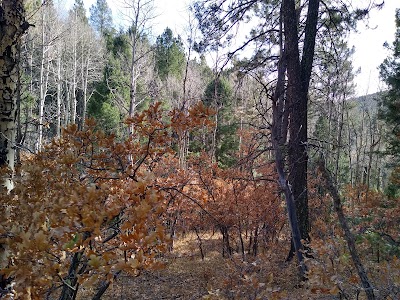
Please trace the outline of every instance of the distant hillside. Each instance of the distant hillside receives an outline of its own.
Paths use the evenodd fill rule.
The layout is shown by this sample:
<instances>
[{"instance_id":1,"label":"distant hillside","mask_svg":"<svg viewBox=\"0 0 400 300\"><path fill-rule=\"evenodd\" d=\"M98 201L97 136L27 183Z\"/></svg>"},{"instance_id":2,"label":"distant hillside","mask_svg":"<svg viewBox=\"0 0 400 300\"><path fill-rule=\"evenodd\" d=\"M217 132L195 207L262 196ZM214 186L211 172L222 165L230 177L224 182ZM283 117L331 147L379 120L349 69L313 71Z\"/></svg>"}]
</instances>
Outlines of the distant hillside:
<instances>
[{"instance_id":1,"label":"distant hillside","mask_svg":"<svg viewBox=\"0 0 400 300\"><path fill-rule=\"evenodd\" d=\"M380 98L382 97L382 92L378 92L376 93L370 94L357 97L350 100L350 101L354 103L356 107L358 107L360 111L362 110L375 111L377 110Z\"/></svg>"}]
</instances>

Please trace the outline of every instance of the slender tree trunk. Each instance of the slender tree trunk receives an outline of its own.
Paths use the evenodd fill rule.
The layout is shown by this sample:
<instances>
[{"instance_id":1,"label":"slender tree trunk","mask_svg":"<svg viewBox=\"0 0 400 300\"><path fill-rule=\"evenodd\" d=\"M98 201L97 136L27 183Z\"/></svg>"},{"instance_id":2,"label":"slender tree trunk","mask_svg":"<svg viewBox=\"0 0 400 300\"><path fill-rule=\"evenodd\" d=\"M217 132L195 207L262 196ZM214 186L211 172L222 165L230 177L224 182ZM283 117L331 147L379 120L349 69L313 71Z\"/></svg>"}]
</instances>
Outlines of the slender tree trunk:
<instances>
[{"instance_id":1,"label":"slender tree trunk","mask_svg":"<svg viewBox=\"0 0 400 300\"><path fill-rule=\"evenodd\" d=\"M70 123L74 124L76 123L77 107L77 81L76 76L77 62L76 45L74 45L73 48L73 65L72 76L71 101L71 111L70 115L71 119Z\"/></svg>"},{"instance_id":2,"label":"slender tree trunk","mask_svg":"<svg viewBox=\"0 0 400 300\"><path fill-rule=\"evenodd\" d=\"M181 111L183 111L187 116L188 106L190 105L188 102L190 98L187 92L187 85L189 66L191 55L193 43L192 44L193 36L193 29L192 24L189 20L190 31L190 35L188 38L189 43L188 54L186 60L184 76L183 81L183 97L182 102L180 106ZM179 167L186 171L187 165L187 158L189 146L189 134L187 130L184 130L179 138Z\"/></svg>"},{"instance_id":3,"label":"slender tree trunk","mask_svg":"<svg viewBox=\"0 0 400 300\"><path fill-rule=\"evenodd\" d=\"M179 163L179 167L184 170L186 170L187 166L187 161L186 161L188 150L189 139L189 135L187 130L185 130L180 133L179 132L178 141L178 145Z\"/></svg>"},{"instance_id":4,"label":"slender tree trunk","mask_svg":"<svg viewBox=\"0 0 400 300\"><path fill-rule=\"evenodd\" d=\"M75 300L76 298L79 287L78 276L84 272L86 268L86 262L83 262L82 259L84 256L84 250L73 253L69 267L68 273L63 279L62 290L58 300ZM84 241L90 237L90 232L84 232L82 236L82 240Z\"/></svg>"},{"instance_id":5,"label":"slender tree trunk","mask_svg":"<svg viewBox=\"0 0 400 300\"><path fill-rule=\"evenodd\" d=\"M361 123L361 127L359 133L355 132L356 142L355 140L356 146L356 165L355 174L356 178L355 180L355 184L359 184L362 183L363 178L362 173L362 150L364 147L364 141L363 137L364 131L364 123L365 113L363 109Z\"/></svg>"},{"instance_id":6,"label":"slender tree trunk","mask_svg":"<svg viewBox=\"0 0 400 300\"><path fill-rule=\"evenodd\" d=\"M71 92L72 97L71 102L71 111L70 115L71 119L71 123L74 124L76 123L77 109L77 59L78 61L77 52L78 37L77 30L77 25L73 26L74 30L72 45L73 49L73 59L72 80L72 88ZM75 20L78 20L78 16L75 16Z\"/></svg>"},{"instance_id":7,"label":"slender tree trunk","mask_svg":"<svg viewBox=\"0 0 400 300\"><path fill-rule=\"evenodd\" d=\"M129 117L133 117L136 111L136 68L134 60L135 55L133 54L131 65L131 69L130 94L129 116ZM132 134L132 132L129 133Z\"/></svg>"},{"instance_id":8,"label":"slender tree trunk","mask_svg":"<svg viewBox=\"0 0 400 300\"><path fill-rule=\"evenodd\" d=\"M71 93L70 91L71 87L67 79L65 79L65 89L66 99L64 107L65 107L64 126L66 126L71 123L71 116L70 118L71 112L71 106L72 108L71 99Z\"/></svg>"},{"instance_id":9,"label":"slender tree trunk","mask_svg":"<svg viewBox=\"0 0 400 300\"><path fill-rule=\"evenodd\" d=\"M238 228L239 234L240 246L242 255L242 259L245 260L245 249L243 237L242 228L242 223L239 219L238 222L239 226Z\"/></svg>"},{"instance_id":10,"label":"slender tree trunk","mask_svg":"<svg viewBox=\"0 0 400 300\"><path fill-rule=\"evenodd\" d=\"M373 291L373 287L369 280L369 279L363 265L356 249L354 237L350 230L345 216L343 210L340 197L336 187L335 186L330 175L325 166L323 159L321 159L318 164L319 171L321 172L327 188L333 199L334 207L337 214L340 224L345 236L353 263L357 271L368 300L374 300L375 296Z\"/></svg>"},{"instance_id":11,"label":"slender tree trunk","mask_svg":"<svg viewBox=\"0 0 400 300\"><path fill-rule=\"evenodd\" d=\"M131 41L131 45L132 55L131 62L130 95L129 113L129 117L133 117L136 111L137 103L136 95L136 91L137 81L136 83L137 75L137 66L136 55L139 36L138 30L140 11L140 1L137 1L137 6L135 11L135 15L132 24ZM130 126L129 130L129 134L132 135L133 133L133 126Z\"/></svg>"},{"instance_id":12,"label":"slender tree trunk","mask_svg":"<svg viewBox=\"0 0 400 300\"><path fill-rule=\"evenodd\" d=\"M197 238L199 250L201 255L201 259L204 260L205 256L203 248L202 240L200 236L199 231L197 227L195 227L195 231Z\"/></svg>"},{"instance_id":13,"label":"slender tree trunk","mask_svg":"<svg viewBox=\"0 0 400 300\"><path fill-rule=\"evenodd\" d=\"M92 298L92 300L100 300L111 284L111 281L107 280L108 281L102 281L99 286L95 294ZM119 271L115 273L113 277L114 277L114 280L120 275L121 271Z\"/></svg>"},{"instance_id":14,"label":"slender tree trunk","mask_svg":"<svg viewBox=\"0 0 400 300\"><path fill-rule=\"evenodd\" d=\"M64 282L61 294L59 298L59 300L74 300L76 299L77 291L79 287L78 278L78 268L81 262L81 260L83 253L81 252L77 252L73 255L67 277L63 280Z\"/></svg>"},{"instance_id":15,"label":"slender tree trunk","mask_svg":"<svg viewBox=\"0 0 400 300\"><path fill-rule=\"evenodd\" d=\"M61 97L62 85L61 66L61 61L62 63L61 56L61 51L59 51L58 56L59 56L57 60L57 114L56 129L56 133L57 137L60 137L61 131Z\"/></svg>"},{"instance_id":16,"label":"slender tree trunk","mask_svg":"<svg viewBox=\"0 0 400 300\"><path fill-rule=\"evenodd\" d=\"M374 122L370 118L370 143L368 156L367 185L368 189L370 188L371 184L371 178L372 174L371 174L374 157L374 153L379 150L380 141L381 137L378 126L379 126L376 122L378 121L374 120ZM375 168L375 170L378 170L377 165L377 160L379 159L376 159ZM375 149L378 148L377 150Z\"/></svg>"},{"instance_id":17,"label":"slender tree trunk","mask_svg":"<svg viewBox=\"0 0 400 300\"><path fill-rule=\"evenodd\" d=\"M374 169L376 170L376 189L379 191L381 191L381 170L382 162L379 154L376 157ZM378 131L379 137L377 145L377 150L376 148L377 153L380 153L381 151L381 140L382 128L379 127Z\"/></svg>"},{"instance_id":18,"label":"slender tree trunk","mask_svg":"<svg viewBox=\"0 0 400 300\"><path fill-rule=\"evenodd\" d=\"M88 91L88 82L89 72L90 58L88 53L86 59L85 57L85 62L82 67L83 68L82 85L83 96L82 103L82 109L81 124L81 128L85 127L84 126L87 112L87 107L88 95L87 97Z\"/></svg>"},{"instance_id":19,"label":"slender tree trunk","mask_svg":"<svg viewBox=\"0 0 400 300\"><path fill-rule=\"evenodd\" d=\"M344 126L344 114L345 106L346 94L344 94L342 100L340 108L340 119L338 119L338 126L337 145L337 150L335 162L335 176L334 178L336 183L338 183L339 177L339 165L340 157L342 146L343 124Z\"/></svg>"},{"instance_id":20,"label":"slender tree trunk","mask_svg":"<svg viewBox=\"0 0 400 300\"><path fill-rule=\"evenodd\" d=\"M217 108L215 115L215 123L212 134L211 153L211 158L213 163L217 162L217 139L218 127L219 117L218 119L219 112L219 108Z\"/></svg>"},{"instance_id":21,"label":"slender tree trunk","mask_svg":"<svg viewBox=\"0 0 400 300\"><path fill-rule=\"evenodd\" d=\"M232 249L230 245L229 238L229 229L228 227L224 225L220 225L220 231L222 235L223 239L222 250L222 255L225 259L225 257L230 257L232 254Z\"/></svg>"},{"instance_id":22,"label":"slender tree trunk","mask_svg":"<svg viewBox=\"0 0 400 300\"><path fill-rule=\"evenodd\" d=\"M46 44L45 24L46 20L46 10L44 6L42 9L42 30L41 34L42 34L41 54L40 81L40 86L39 107L38 134L37 151L41 151L40 150L42 146L43 134L43 121L44 107L45 99L47 92L45 88L45 81L44 77L45 67L45 61L47 53Z\"/></svg>"},{"instance_id":23,"label":"slender tree trunk","mask_svg":"<svg viewBox=\"0 0 400 300\"><path fill-rule=\"evenodd\" d=\"M21 81L20 64L18 63L17 66L17 90L16 94L17 112L17 123L16 144L16 163L19 164L21 163L20 151L23 143L23 137L21 119ZM17 62L19 62L20 62L21 52L21 45L19 42L18 47L17 58Z\"/></svg>"},{"instance_id":24,"label":"slender tree trunk","mask_svg":"<svg viewBox=\"0 0 400 300\"><path fill-rule=\"evenodd\" d=\"M333 101L331 96L330 98L330 88L331 82L329 79L327 82L327 89L328 89L326 101L328 108L328 125L326 139L328 143L324 152L324 155L326 155L326 160L328 165L331 165L331 160L332 148L333 148L330 142L332 138L331 139L332 133L332 125L333 105Z\"/></svg>"},{"instance_id":25,"label":"slender tree trunk","mask_svg":"<svg viewBox=\"0 0 400 300\"><path fill-rule=\"evenodd\" d=\"M352 163L353 165L352 156L352 137L350 125L349 113L349 109L347 109L346 112L347 131L348 139L347 141L348 145L347 151L348 151L349 170L350 174L350 183L351 187L354 187L354 175L353 168Z\"/></svg>"}]
</instances>

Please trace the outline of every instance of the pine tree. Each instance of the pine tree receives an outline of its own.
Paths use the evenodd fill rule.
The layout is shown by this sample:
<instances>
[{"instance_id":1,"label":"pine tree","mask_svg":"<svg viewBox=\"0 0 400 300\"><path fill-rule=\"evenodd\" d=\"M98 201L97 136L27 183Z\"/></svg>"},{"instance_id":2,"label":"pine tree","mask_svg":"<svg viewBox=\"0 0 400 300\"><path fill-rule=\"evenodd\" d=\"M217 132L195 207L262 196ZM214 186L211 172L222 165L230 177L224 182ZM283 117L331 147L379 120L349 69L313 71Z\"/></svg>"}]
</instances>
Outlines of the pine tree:
<instances>
[{"instance_id":1,"label":"pine tree","mask_svg":"<svg viewBox=\"0 0 400 300\"><path fill-rule=\"evenodd\" d=\"M390 138L390 146L389 151L400 159L399 152L400 154L400 9L396 9L396 26L397 28L395 36L395 40L393 43L392 52L392 56L385 59L381 66L380 72L381 76L388 86L389 88L382 99L381 108L381 117L385 120L391 131Z\"/></svg>"},{"instance_id":2,"label":"pine tree","mask_svg":"<svg viewBox=\"0 0 400 300\"><path fill-rule=\"evenodd\" d=\"M165 80L170 74L178 78L182 76L185 60L185 56L183 48L183 44L179 36L175 38L171 29L167 27L161 35L157 37L156 44L156 65L157 71L162 80Z\"/></svg>"},{"instance_id":3,"label":"pine tree","mask_svg":"<svg viewBox=\"0 0 400 300\"><path fill-rule=\"evenodd\" d=\"M396 27L395 39L392 46L388 48L392 50L392 55L384 60L380 67L380 74L382 78L388 86L388 90L383 95L380 105L380 116L385 121L388 128L388 146L387 151L389 155L393 157L392 161L394 165L393 167L400 166L400 85L400 9L397 9L395 17ZM389 184L390 194L395 195L400 188L400 185L397 180L392 179L392 183ZM395 171L392 177L397 178Z\"/></svg>"},{"instance_id":4,"label":"pine tree","mask_svg":"<svg viewBox=\"0 0 400 300\"><path fill-rule=\"evenodd\" d=\"M75 0L73 7L70 12L70 13L74 15L81 21L85 24L88 24L88 19L86 15L86 10L84 5L83 0Z\"/></svg>"},{"instance_id":5,"label":"pine tree","mask_svg":"<svg viewBox=\"0 0 400 300\"><path fill-rule=\"evenodd\" d=\"M102 35L106 34L112 27L113 23L112 16L112 12L109 6L108 5L106 0L97 0L95 4L93 4L90 8L90 22L97 32L98 32Z\"/></svg>"},{"instance_id":6,"label":"pine tree","mask_svg":"<svg viewBox=\"0 0 400 300\"><path fill-rule=\"evenodd\" d=\"M235 161L234 153L238 150L238 140L236 135L237 127L234 121L232 104L233 96L233 90L227 79L222 77L212 80L207 86L204 95L204 104L209 107L211 107L216 110L215 120L216 124L215 132L214 132L211 143L212 147L211 151L215 159L219 166L226 167L233 165Z\"/></svg>"}]
</instances>

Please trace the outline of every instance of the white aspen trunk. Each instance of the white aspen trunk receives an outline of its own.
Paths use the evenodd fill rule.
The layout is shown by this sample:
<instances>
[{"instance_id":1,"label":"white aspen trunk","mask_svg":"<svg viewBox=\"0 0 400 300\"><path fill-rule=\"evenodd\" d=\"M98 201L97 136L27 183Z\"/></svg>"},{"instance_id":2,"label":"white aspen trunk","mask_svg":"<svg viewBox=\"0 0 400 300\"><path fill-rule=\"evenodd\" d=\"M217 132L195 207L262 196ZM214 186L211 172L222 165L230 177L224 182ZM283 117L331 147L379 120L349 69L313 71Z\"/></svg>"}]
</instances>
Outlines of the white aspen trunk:
<instances>
[{"instance_id":1,"label":"white aspen trunk","mask_svg":"<svg viewBox=\"0 0 400 300\"><path fill-rule=\"evenodd\" d=\"M67 79L65 79L65 87L66 93L65 91L66 97L65 106L64 104L65 109L64 126L65 126L69 125L71 120L70 116L71 112L71 106L72 108L70 93L70 87L69 83Z\"/></svg>"},{"instance_id":2,"label":"white aspen trunk","mask_svg":"<svg viewBox=\"0 0 400 300\"><path fill-rule=\"evenodd\" d=\"M349 165L350 179L350 183L351 187L354 187L354 181L353 168L352 163L353 165L352 156L352 138L350 124L349 114L349 110L347 110L346 113L347 131L348 141L347 139L348 149L348 157Z\"/></svg>"},{"instance_id":3,"label":"white aspen trunk","mask_svg":"<svg viewBox=\"0 0 400 300\"><path fill-rule=\"evenodd\" d=\"M77 87L76 73L77 63L76 44L74 44L73 49L73 62L72 79L71 102L71 122L69 122L73 124L76 123L77 103L76 87Z\"/></svg>"},{"instance_id":4,"label":"white aspen trunk","mask_svg":"<svg viewBox=\"0 0 400 300\"><path fill-rule=\"evenodd\" d=\"M188 54L186 60L185 70L183 82L183 97L181 105L180 103L180 108L187 116L188 112L189 103L188 102L190 98L190 93L191 92L187 93L187 82L188 78L189 64L191 57L191 53L193 44L190 42L189 45ZM187 130L184 130L179 140L179 165L181 169L186 170L187 168L187 159L189 148L189 134ZM189 20L190 32L190 36L187 40L192 41L193 29L192 24Z\"/></svg>"},{"instance_id":5,"label":"white aspen trunk","mask_svg":"<svg viewBox=\"0 0 400 300\"><path fill-rule=\"evenodd\" d=\"M45 59L46 52L45 45L45 8L43 8L42 11L42 33L41 31L42 37L42 42L41 49L42 51L41 56L40 79L40 86L39 107L38 134L37 151L40 151L42 145L43 135L43 122L44 104L46 95L44 79Z\"/></svg>"},{"instance_id":6,"label":"white aspen trunk","mask_svg":"<svg viewBox=\"0 0 400 300\"><path fill-rule=\"evenodd\" d=\"M362 150L364 147L364 142L363 138L364 130L364 120L365 114L363 109L362 114L361 123L361 127L360 132L356 134L356 168L355 172L356 176L356 184L358 184L362 183L363 177L361 167L362 154Z\"/></svg>"},{"instance_id":7,"label":"white aspen trunk","mask_svg":"<svg viewBox=\"0 0 400 300\"><path fill-rule=\"evenodd\" d=\"M381 169L382 163L381 159L379 155L376 155L376 157L374 169L377 171L376 176L376 189L379 191L381 191ZM380 153L382 149L381 148L381 139L380 137L377 144L377 150L376 148L377 153ZM380 127L378 127L378 132L379 138L381 133L382 132Z\"/></svg>"},{"instance_id":8,"label":"white aspen trunk","mask_svg":"<svg viewBox=\"0 0 400 300\"><path fill-rule=\"evenodd\" d=\"M18 0L14 1L4 1L0 2L0 22L2 25L0 28L0 82L3 84L0 84L0 166L7 166L11 171L11 176L15 169L15 144L16 132L17 110L16 97L18 77L17 65L18 63L18 46L20 39L24 32L28 29L29 25L25 20L23 1ZM13 187L12 177L1 178L1 186L10 191Z\"/></svg>"},{"instance_id":9,"label":"white aspen trunk","mask_svg":"<svg viewBox=\"0 0 400 300\"><path fill-rule=\"evenodd\" d=\"M132 51L131 70L130 91L130 98L129 113L129 117L133 117L135 113L136 109L136 68L135 64L136 64L135 60L136 42L136 37L132 36ZM133 134L133 128L131 125L129 129L129 135ZM132 33L132 35L136 34L137 33Z\"/></svg>"},{"instance_id":10,"label":"white aspen trunk","mask_svg":"<svg viewBox=\"0 0 400 300\"><path fill-rule=\"evenodd\" d=\"M85 67L84 72L84 76L82 82L83 97L83 101L82 106L83 104L82 111L82 128L84 127L87 111L87 103L88 99L87 95L88 89L88 80L89 72L90 58L89 55L86 59Z\"/></svg>"},{"instance_id":11,"label":"white aspen trunk","mask_svg":"<svg viewBox=\"0 0 400 300\"><path fill-rule=\"evenodd\" d=\"M137 73L136 63L137 65L136 59L136 55L138 40L140 38L138 32L139 19L140 15L141 6L141 1L139 0L136 4L135 13L134 18L132 23L131 44L132 53L131 66L130 90L130 98L129 113L129 117L133 117L136 111L136 105L137 107L136 98L136 80L137 76L136 71ZM130 126L129 131L129 135L133 135L133 126Z\"/></svg>"},{"instance_id":12,"label":"white aspen trunk","mask_svg":"<svg viewBox=\"0 0 400 300\"><path fill-rule=\"evenodd\" d=\"M89 73L90 57L90 48L89 46L91 42L90 39L89 33L87 33L87 36L83 38L81 45L81 79L82 101L82 107L80 119L80 125L83 129L85 122L87 107L87 90Z\"/></svg>"},{"instance_id":13,"label":"white aspen trunk","mask_svg":"<svg viewBox=\"0 0 400 300\"><path fill-rule=\"evenodd\" d=\"M41 47L42 51L41 61L40 76L40 88L39 111L39 124L38 129L39 133L37 150L41 150L43 143L43 136L44 118L44 114L45 100L48 93L48 87L50 68L50 57L49 53L50 49L50 45L48 43L47 34L45 30L46 14L46 7L44 7L42 14L42 43Z\"/></svg>"},{"instance_id":14,"label":"white aspen trunk","mask_svg":"<svg viewBox=\"0 0 400 300\"><path fill-rule=\"evenodd\" d=\"M60 137L61 131L61 95L62 85L61 66L61 50L58 54L57 65L57 114L56 129L56 133L57 137Z\"/></svg>"},{"instance_id":15,"label":"white aspen trunk","mask_svg":"<svg viewBox=\"0 0 400 300\"><path fill-rule=\"evenodd\" d=\"M76 92L77 86L77 77L76 79L77 73L77 26L74 26L74 31L72 45L73 43L73 60L72 81L72 88L71 111L71 115L70 113L71 119L71 123L74 124L76 123L77 105L77 96ZM75 16L75 20L78 20L77 16Z\"/></svg>"},{"instance_id":16,"label":"white aspen trunk","mask_svg":"<svg viewBox=\"0 0 400 300\"><path fill-rule=\"evenodd\" d=\"M327 100L328 104L328 128L327 137L328 147L327 145L328 150L325 154L328 165L331 165L331 160L333 159L333 155L331 155L333 151L333 147L331 143L333 138L332 137L332 126L333 112L334 108L333 97L332 98L331 96L329 100L330 92L329 90L330 88L330 84L328 81L328 94L327 92L328 98Z\"/></svg>"},{"instance_id":17,"label":"white aspen trunk","mask_svg":"<svg viewBox=\"0 0 400 300\"><path fill-rule=\"evenodd\" d=\"M219 119L218 121L219 107L216 111L215 116L215 125L213 129L212 137L211 154L212 161L213 163L217 162L217 139L218 123Z\"/></svg>"}]
</instances>

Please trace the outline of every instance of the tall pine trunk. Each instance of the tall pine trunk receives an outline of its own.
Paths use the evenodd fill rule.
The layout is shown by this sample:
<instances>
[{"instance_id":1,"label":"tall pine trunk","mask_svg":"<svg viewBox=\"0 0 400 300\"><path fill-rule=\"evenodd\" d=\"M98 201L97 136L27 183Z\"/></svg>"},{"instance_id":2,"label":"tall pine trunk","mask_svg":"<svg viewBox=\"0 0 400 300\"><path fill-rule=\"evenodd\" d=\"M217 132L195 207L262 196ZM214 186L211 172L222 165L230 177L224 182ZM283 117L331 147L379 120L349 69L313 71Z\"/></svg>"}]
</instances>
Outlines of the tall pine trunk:
<instances>
[{"instance_id":1,"label":"tall pine trunk","mask_svg":"<svg viewBox=\"0 0 400 300\"><path fill-rule=\"evenodd\" d=\"M307 168L308 162L307 145L308 141L307 126L308 100L308 93L314 56L318 17L319 6L320 0L309 0L305 32L304 43L302 56L300 61L299 40L297 22L297 14L294 0L284 0L283 13L283 18L285 31L285 51L287 58L287 75L288 79L287 90L287 104L290 114L288 155L289 171L289 181L291 185L295 203L298 222L302 239L308 240L310 228L308 206L307 179Z\"/></svg>"},{"instance_id":2,"label":"tall pine trunk","mask_svg":"<svg viewBox=\"0 0 400 300\"><path fill-rule=\"evenodd\" d=\"M275 151L275 164L278 176L278 182L285 196L289 223L292 235L292 243L293 251L289 252L292 254L296 254L298 260L300 276L303 280L306 273L306 267L303 258L303 246L301 242L301 236L296 211L295 203L291 186L287 179L287 175L285 171L285 164L284 149L287 137L288 121L288 97L285 97L285 75L287 71L288 47L286 46L288 39L283 40L283 22L282 17L287 9L288 1L282 3L281 11L280 30L280 57L278 65L278 74L277 83L273 98L273 124L271 132L272 134L272 144Z\"/></svg>"},{"instance_id":3,"label":"tall pine trunk","mask_svg":"<svg viewBox=\"0 0 400 300\"><path fill-rule=\"evenodd\" d=\"M315 43L317 30L318 16L320 0L310 0L308 4L308 9L304 37L303 52L300 60L298 21L298 13L295 0L283 0L282 7L281 18L283 18L284 36L284 50L286 62L287 86L286 90L285 111L289 111L289 122L288 129L289 133L288 152L288 185L294 200L298 226L302 240L309 240L309 235L310 227L308 206L307 175L308 155L307 151L308 135L307 130L308 116L308 93L315 50ZM288 260L299 250L293 237L291 249Z\"/></svg>"}]
</instances>

